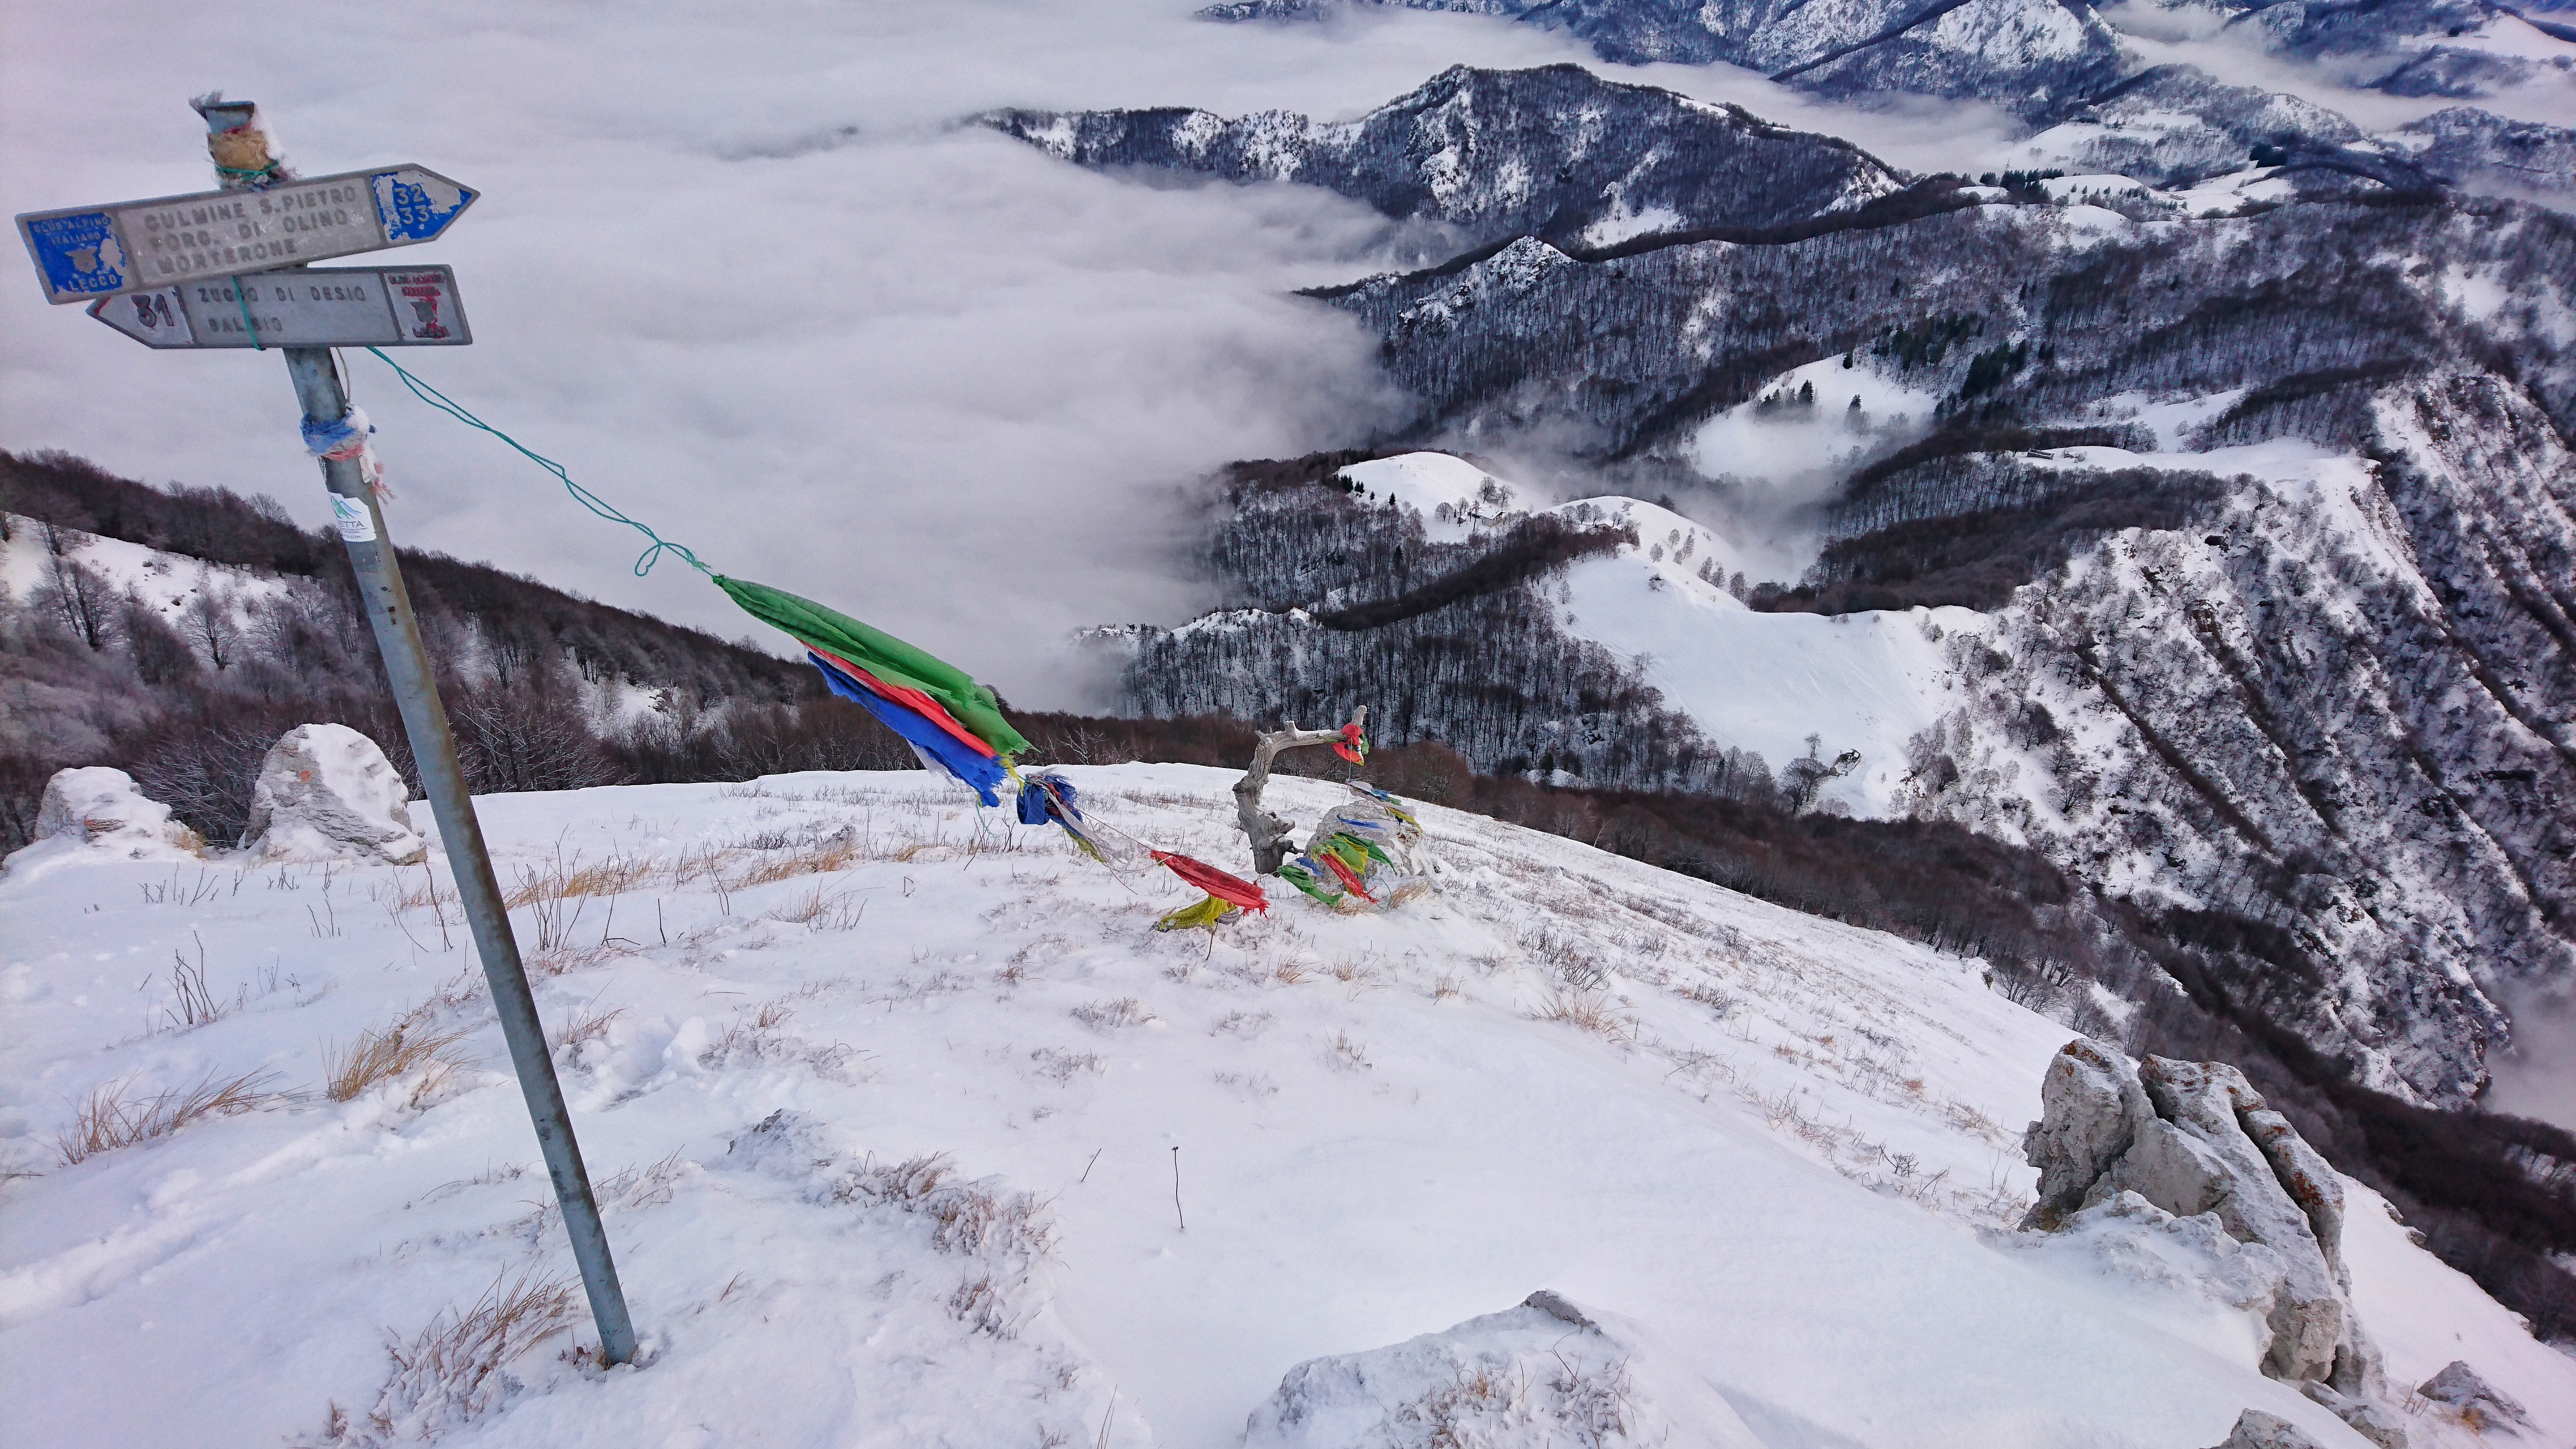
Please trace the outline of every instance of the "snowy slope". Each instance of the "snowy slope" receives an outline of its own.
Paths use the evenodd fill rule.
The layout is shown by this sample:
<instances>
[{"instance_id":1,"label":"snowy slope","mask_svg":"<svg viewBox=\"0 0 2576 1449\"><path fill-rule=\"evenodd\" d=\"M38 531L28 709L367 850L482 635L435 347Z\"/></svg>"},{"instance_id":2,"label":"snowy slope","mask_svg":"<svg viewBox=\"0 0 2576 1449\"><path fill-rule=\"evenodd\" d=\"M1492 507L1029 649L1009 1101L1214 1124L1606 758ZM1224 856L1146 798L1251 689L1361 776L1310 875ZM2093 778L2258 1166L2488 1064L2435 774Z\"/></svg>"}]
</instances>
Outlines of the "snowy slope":
<instances>
[{"instance_id":1,"label":"snowy slope","mask_svg":"<svg viewBox=\"0 0 2576 1449\"><path fill-rule=\"evenodd\" d=\"M1854 748L1864 757L1856 771L1827 785L1821 797L1863 817L1895 813L1895 793L1904 779L1907 741L1955 704L1940 639L1949 631L1982 626L1985 616L1962 608L1827 615L1751 611L1726 588L1749 560L1728 538L1665 507L1625 497L1600 497L1563 503L1545 511L1578 524L1632 526L1639 543L1577 562L1540 587L1558 606L1557 622L1570 634L1603 645L1663 693L1666 706L1686 712L1718 745L1759 752L1774 770L1805 754L1813 734L1826 760ZM1420 452L1353 465L1340 473L1368 499L1415 510L1433 541L1464 541L1481 523L1506 517L1527 492L1452 454ZM1847 372L1831 360L1787 375L1781 384L1792 394L1811 371L1886 404L1902 405L1914 396L1866 369ZM1795 433L1803 426L1795 420L1744 420L1742 427Z\"/></svg>"},{"instance_id":2,"label":"snowy slope","mask_svg":"<svg viewBox=\"0 0 2576 1449\"><path fill-rule=\"evenodd\" d=\"M1720 585L1737 560L1723 538L1665 508L1631 499L1595 499L1557 509L1580 517L1582 509L1638 528L1640 545L1576 563L1563 574L1557 592L1563 627L1634 662L1670 705L1687 713L1720 745L1760 752L1775 770L1808 752L1807 736L1816 735L1824 760L1856 748L1864 757L1857 771L1828 785L1822 797L1863 816L1893 814L1893 796L1905 773L1906 742L1948 708L1948 674L1940 641L1946 632L1980 626L1985 616L1963 608L1827 615L1754 612Z\"/></svg>"},{"instance_id":3,"label":"snowy slope","mask_svg":"<svg viewBox=\"0 0 2576 1449\"><path fill-rule=\"evenodd\" d=\"M1744 480L1761 489L1791 491L1795 497L1821 497L1831 492L1867 454L1907 442L1930 424L1940 394L1921 386L1910 387L1873 361L1848 366L1838 354L1780 374L1756 390L1756 397L1719 413L1698 429L1689 445L1698 468L1710 477Z\"/></svg>"},{"instance_id":4,"label":"snowy slope","mask_svg":"<svg viewBox=\"0 0 2576 1449\"><path fill-rule=\"evenodd\" d=\"M201 592L210 590L238 623L251 603L284 596L290 588L283 580L246 569L214 564L130 542L64 529L59 533L64 559L81 564L96 573L120 599L130 589L158 610L174 628L184 628L187 610ZM0 585L22 601L53 582L52 553L45 524L13 514L7 517L7 538L0 538Z\"/></svg>"},{"instance_id":5,"label":"snowy slope","mask_svg":"<svg viewBox=\"0 0 2576 1449\"><path fill-rule=\"evenodd\" d=\"M1410 509L1421 516L1426 536L1436 542L1461 542L1471 537L1477 526L1525 509L1519 490L1465 459L1438 452L1415 452L1358 463L1338 474L1368 500Z\"/></svg>"},{"instance_id":6,"label":"snowy slope","mask_svg":"<svg viewBox=\"0 0 2576 1449\"><path fill-rule=\"evenodd\" d=\"M2344 1447L2361 1441L2252 1367L2256 1326L2196 1286L2074 1242L2002 1234L2027 1198L2016 1139L2062 1029L1984 990L1973 965L1486 820L1430 809L1441 888L1389 914L1337 916L1296 897L1212 937L1147 929L1182 892L1161 874L1121 882L1046 834L975 819L944 783L913 774L777 777L746 787L628 787L482 801L504 877L591 888L515 917L538 962L538 1004L567 1042L557 1055L652 1362L603 1377L550 1335L470 1400L417 1392L388 1354L496 1282L569 1269L453 907L428 904L423 870L69 865L0 874L6 1150L13 1165L0 1239L0 1386L12 1445L315 1441L337 1402L356 1436L447 1423L443 1444L635 1444L820 1443L1227 1443L1293 1364L1377 1347L1511 1306L1542 1286L1644 1326L1770 1445L2205 1445L2257 1405ZM95 1088L189 1086L208 1073L268 1072L286 1098L66 1166L45 1149ZM1234 864L1226 773L1172 765L1070 771L1123 827ZM327 1047L408 1013L475 1062L436 1084L417 1073L335 1104L316 1095ZM2499 1330L2454 1284L2418 1303L2404 1284L2431 1262L2398 1240L2359 1265L2425 1329ZM2576 1388L2526 1353L2477 1365L2562 1434L2576 1426ZM178 1027L172 955L203 966L221 1019ZM1337 789L1281 780L1273 801L1311 816ZM929 1186L907 1160L944 1151L956 1176Z\"/></svg>"}]
</instances>

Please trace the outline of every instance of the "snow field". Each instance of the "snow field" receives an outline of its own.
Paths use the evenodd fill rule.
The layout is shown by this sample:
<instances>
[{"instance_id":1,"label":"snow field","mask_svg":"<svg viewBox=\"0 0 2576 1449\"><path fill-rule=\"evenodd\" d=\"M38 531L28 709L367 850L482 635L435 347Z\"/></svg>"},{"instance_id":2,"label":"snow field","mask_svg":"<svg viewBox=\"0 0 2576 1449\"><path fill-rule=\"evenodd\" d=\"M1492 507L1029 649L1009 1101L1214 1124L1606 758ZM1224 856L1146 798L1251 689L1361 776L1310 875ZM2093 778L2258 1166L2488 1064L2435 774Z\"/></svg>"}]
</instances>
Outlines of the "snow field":
<instances>
[{"instance_id":1,"label":"snow field","mask_svg":"<svg viewBox=\"0 0 2576 1449\"><path fill-rule=\"evenodd\" d=\"M1860 354L1847 369L1838 353L1781 374L1756 391L1753 400L1736 405L1703 424L1692 441L1698 468L1709 477L1750 480L1758 486L1791 495L1787 502L1823 495L1869 451L1908 441L1929 424L1938 393L1908 387ZM1808 385L1814 388L1814 406L1802 408L1793 401ZM1785 401L1766 408L1762 399L1775 397Z\"/></svg>"},{"instance_id":2,"label":"snow field","mask_svg":"<svg viewBox=\"0 0 2576 1449\"><path fill-rule=\"evenodd\" d=\"M1296 1363L1384 1346L1511 1306L1541 1286L1646 1326L1768 1445L2208 1444L2249 1404L2296 1420L2331 1445L2360 1443L2322 1411L2253 1372L2245 1315L2182 1276L2144 1274L2075 1240L2017 1247L2000 1230L2028 1201L2017 1136L2064 1029L1985 990L1974 965L1485 819L1427 808L1438 886L1388 913L1334 914L1294 896L1211 934L1149 931L1188 892L1162 871L1124 880L917 773L499 796L480 803L514 912L650 1364L599 1373L576 1293L529 1311L535 1346L475 1385L395 1366L493 1288L568 1282L570 1265L462 929L427 869L93 863L0 877L7 1029L0 1137L12 1174L0 1244L0 1376L14 1444L318 1441L336 1402L356 1439L463 1444L1227 1443ZM1224 865L1238 864L1226 771L1136 765L1067 771L1121 828ZM249 1073L261 1105L65 1165L48 1147L102 1084L135 1094ZM361 1033L401 1026L458 1065L416 1064L334 1102L320 1088ZM216 1012L186 1026L172 956L203 971ZM1279 779L1273 808L1312 817L1339 788ZM2531 1404L2544 1395L2501 1367L2495 1381Z\"/></svg>"},{"instance_id":3,"label":"snow field","mask_svg":"<svg viewBox=\"0 0 2576 1449\"><path fill-rule=\"evenodd\" d=\"M1421 517L1426 537L1435 542L1462 542L1473 536L1478 524L1495 522L1526 509L1518 489L1463 458L1437 452L1416 452L1354 464L1341 472L1369 501L1412 509Z\"/></svg>"},{"instance_id":4,"label":"snow field","mask_svg":"<svg viewBox=\"0 0 2576 1449\"><path fill-rule=\"evenodd\" d=\"M1982 626L1985 616L1963 608L1825 615L1755 612L1731 595L1722 583L1743 558L1724 537L1661 506L1623 498L1601 498L1560 505L1555 513L1631 524L1639 532L1639 545L1574 563L1552 584L1563 628L1616 652L1721 746L1754 750L1776 771L1807 752L1807 736L1817 735L1824 759L1858 748L1864 759L1853 773L1829 782L1821 797L1863 817L1889 815L1905 773L1906 743L1952 705L1940 639L1945 631Z\"/></svg>"},{"instance_id":5,"label":"snow field","mask_svg":"<svg viewBox=\"0 0 2576 1449\"><path fill-rule=\"evenodd\" d=\"M97 572L120 599L129 589L159 611L175 630L187 631L187 611L200 593L210 591L236 627L247 621L246 606L254 599L284 595L291 587L282 580L240 568L213 564L122 540L63 529L64 557ZM0 586L21 600L54 582L46 525L12 513L0 543Z\"/></svg>"},{"instance_id":6,"label":"snow field","mask_svg":"<svg viewBox=\"0 0 2576 1449\"><path fill-rule=\"evenodd\" d=\"M1860 769L1827 785L1823 797L1858 815L1887 815L1904 777L1907 741L1950 707L1939 631L1980 625L1984 617L1965 608L1830 616L1754 613L1727 591L1726 580L1749 564L1746 552L1724 535L1660 505L1616 496L1569 501L1546 510L1572 522L1634 526L1640 541L1609 556L1583 559L1540 588L1553 591L1565 630L1613 650L1722 746L1755 750L1776 770L1805 753L1809 734L1818 735L1826 759L1856 747L1864 756ZM1371 501L1411 508L1435 541L1456 542L1516 511L1526 491L1454 455L1424 452L1365 462L1342 471ZM1842 369L1836 358L1776 378L1772 387L1794 394L1802 382L1817 379L1818 414L1844 427L1842 414L1821 404L1847 387L1870 409L1928 408L1931 395L1909 393L1867 368ZM1711 424L1714 430L1741 412L1746 429L1812 432L1810 424L1753 419L1748 403Z\"/></svg>"}]
</instances>

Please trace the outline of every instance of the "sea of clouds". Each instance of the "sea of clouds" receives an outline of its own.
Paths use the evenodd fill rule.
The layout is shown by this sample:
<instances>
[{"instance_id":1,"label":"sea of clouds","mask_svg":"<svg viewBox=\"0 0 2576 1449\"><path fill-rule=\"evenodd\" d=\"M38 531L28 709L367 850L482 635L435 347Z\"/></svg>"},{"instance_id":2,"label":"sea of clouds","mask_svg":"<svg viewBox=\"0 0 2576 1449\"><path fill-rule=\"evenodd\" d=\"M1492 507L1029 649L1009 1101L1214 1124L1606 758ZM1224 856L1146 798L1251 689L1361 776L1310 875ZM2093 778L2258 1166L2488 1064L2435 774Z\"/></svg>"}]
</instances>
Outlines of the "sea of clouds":
<instances>
[{"instance_id":1,"label":"sea of clouds","mask_svg":"<svg viewBox=\"0 0 2576 1449\"><path fill-rule=\"evenodd\" d=\"M445 239L389 258L455 265L476 344L397 354L450 395L724 570L807 593L948 655L1029 706L1100 703L1061 638L1083 623L1185 618L1205 601L1185 562L1200 517L1189 487L1225 461L1349 445L1403 415L1351 320L1292 291L1417 261L1375 213L1312 188L1167 185L1084 172L959 119L992 107L1190 106L1354 116L1452 64L1519 66L1570 60L1849 137L1909 169L1974 168L2013 139L2014 123L1983 106L1829 106L1728 67L1608 67L1563 35L1487 17L1362 8L1322 23L1221 25L1191 19L1194 0L720 5L653 0L611 8L549 0L349 8L269 0L216 8L157 0L107 11L7 0L0 114L12 151L0 194L10 212L205 190L210 179L189 97L214 89L261 103L289 158L308 175L416 160L483 192ZM0 288L0 448L70 450L124 475L271 493L308 524L326 517L279 360L243 353L155 354L41 295L25 274ZM351 353L353 391L379 425L396 537L737 637L750 623L683 567L630 576L636 539L577 510L534 465L408 399L381 362Z\"/></svg>"}]
</instances>

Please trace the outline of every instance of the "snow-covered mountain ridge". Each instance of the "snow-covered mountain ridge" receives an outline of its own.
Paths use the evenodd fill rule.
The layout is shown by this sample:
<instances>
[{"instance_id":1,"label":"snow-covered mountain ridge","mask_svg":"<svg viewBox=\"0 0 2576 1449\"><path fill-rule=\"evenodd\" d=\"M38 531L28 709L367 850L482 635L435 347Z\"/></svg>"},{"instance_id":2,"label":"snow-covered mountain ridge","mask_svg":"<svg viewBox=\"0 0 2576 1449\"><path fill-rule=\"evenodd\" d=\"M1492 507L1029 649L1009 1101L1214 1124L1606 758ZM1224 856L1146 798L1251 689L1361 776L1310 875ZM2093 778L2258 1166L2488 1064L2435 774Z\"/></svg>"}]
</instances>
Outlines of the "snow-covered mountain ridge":
<instances>
[{"instance_id":1,"label":"snow-covered mountain ridge","mask_svg":"<svg viewBox=\"0 0 2576 1449\"><path fill-rule=\"evenodd\" d=\"M1607 83L1579 67L1563 64L1520 72L1452 67L1413 92L1351 121L1327 123L1280 111L1227 120L1204 111L998 112L981 122L1075 164L1105 168L1141 167L1202 173L1233 181L1285 181L1318 185L1364 201L1391 217L1445 227L1450 250L1472 249L1523 235L1543 235L1573 246L1607 247L1641 235L1725 226L1758 230L1805 222L1889 196L1902 185L1890 168L1847 142L1766 124L1737 107L1711 105L1656 88Z\"/></svg>"},{"instance_id":2,"label":"snow-covered mountain ridge","mask_svg":"<svg viewBox=\"0 0 2576 1449\"><path fill-rule=\"evenodd\" d=\"M2336 451L2288 438L2168 454L2097 447L1947 458L1949 492L1994 498L1996 470L2045 503L2094 479L2233 478L2160 527L2074 519L2058 567L2037 567L2001 608L1759 612L1746 605L1741 549L1718 531L1640 500L1596 499L1514 514L1531 490L1451 458L1410 454L1343 470L1363 507L1328 489L1244 498L1223 554L1309 583L1308 607L1222 611L1167 635L1146 631L1128 677L1138 705L1156 712L1295 716L1377 679L1406 681L1379 727L1385 739L1439 738L1488 768L1612 785L1745 789L1795 765L1809 771L1806 801L1869 816L1950 819L2034 847L2109 895L2169 910L2218 911L2298 933L2325 975L2283 961L2228 989L2386 1091L2458 1103L2483 1085L2486 1050L2512 1030L2498 1001L2576 968L2562 923L2576 894L2562 851L2570 786L2562 677L2505 663L2551 657L2549 585L2570 557L2566 458L2535 415L2513 445L2434 439L2425 424L2445 403L2383 392L2373 426L2407 451ZM1368 630L1317 613L1360 594L1424 592L1396 570L1455 571L1529 515L1627 531L1611 550L1570 559L1548 576ZM1329 544L1350 565L1306 576L1321 536L1269 520L1327 515L1374 542ZM1883 487L1867 542L1927 526ZM2510 405L2465 377L2439 396L2510 419ZM1560 657L1620 683L1564 683L1535 662ZM2460 607L2481 586L2508 608ZM2460 519L2485 520L2463 556Z\"/></svg>"},{"instance_id":3,"label":"snow-covered mountain ridge","mask_svg":"<svg viewBox=\"0 0 2576 1449\"><path fill-rule=\"evenodd\" d=\"M44 1442L149 1442L183 1421L210 1442L329 1442L334 1403L347 1441L575 1445L758 1424L778 1444L836 1443L873 1425L916 1442L1226 1443L1301 1360L1374 1348L1510 1307L1541 1286L1647 1334L1664 1355L1635 1376L1665 1414L1709 1393L1765 1445L2211 1444L2248 1406L2285 1417L2332 1447L2363 1443L2329 1413L2254 1371L2267 1331L2182 1236L2009 1233L2031 1182L2015 1143L2064 1030L1988 991L1971 962L1771 907L1571 843L1432 807L1437 889L1384 914L1336 915L1291 897L1208 938L1147 929L1175 885L1110 877L1057 836L974 819L961 794L914 772L490 797L480 803L521 927L650 1363L606 1376L584 1366L560 1304L484 1379L401 1372L390 1355L493 1286L560 1280L562 1248L462 933L420 868L94 862L70 856L0 874L13 1162L0 1297L0 1356L21 1433ZM2555 1435L2576 1424L2576 1377L2459 1277L2429 1260L2352 1185L2354 1294L2403 1385L2464 1357ZM1127 765L1070 774L1125 829L1224 863L1236 839L1223 771ZM99 1087L143 1093L249 1073L252 1108L63 1165L43 1145ZM441 1057L333 1101L317 1091L334 1050L396 1023L450 1041ZM185 1025L167 959L176 950L220 1010ZM1339 787L1281 779L1275 802L1310 814ZM2471 1442L2431 1411L2418 1432Z\"/></svg>"},{"instance_id":4,"label":"snow-covered mountain ridge","mask_svg":"<svg viewBox=\"0 0 2576 1449\"><path fill-rule=\"evenodd\" d=\"M1825 6L1764 0L1328 0L1228 0L1199 12L1216 21L1315 18L1345 5L1392 4L1494 15L1576 35L1610 64L1731 64L1835 98L1877 100L1889 92L1981 99L2035 120L2063 119L2105 88L2143 68L2141 53L2176 40L2226 40L2264 50L2323 89L2366 88L2392 95L2545 100L2576 72L2576 28L2562 17L2486 0L2430 0L2371 6L2267 3L2263 0L2146 0L2128 6L2074 9L2034 0L1858 0Z\"/></svg>"},{"instance_id":5,"label":"snow-covered mountain ridge","mask_svg":"<svg viewBox=\"0 0 2576 1449\"><path fill-rule=\"evenodd\" d=\"M2042 113L2117 76L2121 63L2118 34L2095 13L2027 0L1852 0L1822 7L1766 0L1578 0L1574 3L1529 3L1525 0L1392 0L1397 3L1496 15L1572 32L1610 63L1733 64L1837 96L1896 90L1948 97L1977 96L2016 110ZM1338 0L1241 0L1210 6L1200 13L1215 20L1287 19L1319 14Z\"/></svg>"},{"instance_id":6,"label":"snow-covered mountain ridge","mask_svg":"<svg viewBox=\"0 0 2576 1449\"><path fill-rule=\"evenodd\" d=\"M2266 984L2238 999L2396 1089L2457 1103L2480 1088L2486 1049L2509 1029L2498 998L2576 977L2576 885L2563 842L2576 785L2576 596L2576 471L2564 439L2576 420L2576 233L2557 212L2427 190L2333 116L2167 71L2126 90L2083 125L2041 139L2069 154L2125 156L2150 179L2110 174L1959 188L1964 208L1780 241L1681 241L1580 257L1529 235L1454 265L1318 291L1380 335L1383 364L1420 404L1405 438L1619 479L1745 539L1807 530L1824 545L1798 602L1844 614L1883 604L2015 606L2014 644L1950 661L2003 682L1974 765L1939 742L1860 766L1909 780L1916 808L2014 833L2115 893L2272 922L2340 964L2277 999ZM1544 768L1570 747L1596 783L1711 782L1720 771L1660 745L1606 753L1679 698L1688 645L1617 646L1533 613L1566 582L1488 614L1469 634L1506 632L1563 665L1473 685L1530 700L1540 728L1465 718L1455 741L1485 768ZM1213 701L1258 712L1371 668L1453 686L1414 663L1427 622L1384 647L1247 614L1235 641L1146 654L1138 703L1159 713ZM2223 554L2245 579L2217 598L2159 566L2101 600L2116 615L2066 612L2110 578L2078 555L2128 528ZM2224 153L2286 117L2342 153L2251 162ZM2033 663L2082 697L2063 729ZM2130 628L2140 611L2173 611L2175 633ZM1519 163L1492 147L1476 154L1497 175ZM2094 717L2108 732L2087 741L2064 732ZM2267 488L2310 500L2279 512Z\"/></svg>"}]
</instances>

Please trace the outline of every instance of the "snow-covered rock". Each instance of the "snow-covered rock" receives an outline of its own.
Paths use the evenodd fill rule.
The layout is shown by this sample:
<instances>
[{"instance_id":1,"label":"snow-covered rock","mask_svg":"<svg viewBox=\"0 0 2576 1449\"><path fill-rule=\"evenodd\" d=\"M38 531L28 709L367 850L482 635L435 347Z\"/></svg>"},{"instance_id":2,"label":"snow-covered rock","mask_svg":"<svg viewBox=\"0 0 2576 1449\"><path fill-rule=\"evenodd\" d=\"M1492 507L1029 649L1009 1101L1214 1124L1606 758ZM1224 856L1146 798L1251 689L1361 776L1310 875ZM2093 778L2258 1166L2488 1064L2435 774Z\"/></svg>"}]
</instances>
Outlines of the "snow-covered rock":
<instances>
[{"instance_id":1,"label":"snow-covered rock","mask_svg":"<svg viewBox=\"0 0 2576 1449\"><path fill-rule=\"evenodd\" d=\"M82 857L136 861L198 857L204 844L194 831L174 818L171 806L147 798L127 773L109 766L58 770L42 791L33 842L8 858L7 868L14 872L35 867L42 862Z\"/></svg>"},{"instance_id":2,"label":"snow-covered rock","mask_svg":"<svg viewBox=\"0 0 2576 1449\"><path fill-rule=\"evenodd\" d=\"M2315 1438L2296 1425L2275 1415L2248 1408L2237 1420L2228 1438L2212 1449L2325 1449Z\"/></svg>"},{"instance_id":3,"label":"snow-covered rock","mask_svg":"<svg viewBox=\"0 0 2576 1449\"><path fill-rule=\"evenodd\" d=\"M2026 1157L2041 1173L2041 1196L2024 1225L2045 1229L2065 1225L2070 1204L2088 1208L2131 1195L2181 1219L2205 1216L2239 1243L2263 1245L2278 1257L2283 1277L2266 1315L2272 1333L2262 1367L2270 1376L2320 1389L2310 1395L2359 1428L2385 1413L2374 1402L2383 1390L2378 1358L2349 1302L2350 1275L2342 1260L2343 1193L2330 1167L2231 1065L2149 1057L2137 1064L2100 1043L2080 1038L2064 1046L2042 1081L2043 1117L2025 1133Z\"/></svg>"},{"instance_id":4,"label":"snow-covered rock","mask_svg":"<svg viewBox=\"0 0 2576 1449\"><path fill-rule=\"evenodd\" d=\"M1543 1449L1567 1443L1595 1446L1668 1446L1672 1449L1762 1449L1762 1443L1720 1394L1642 1327L1541 1289L1517 1306L1389 1347L1311 1360L1295 1366L1247 1422L1242 1449L1334 1449L1359 1444L1415 1449L1471 1444L1491 1449Z\"/></svg>"},{"instance_id":5,"label":"snow-covered rock","mask_svg":"<svg viewBox=\"0 0 2576 1449\"><path fill-rule=\"evenodd\" d=\"M2069 1042L2050 1064L2041 1090L2047 1116L2031 1125L2025 1139L2025 1159L2040 1170L2037 1201L2023 1227L2051 1227L2086 1202L2090 1189L2133 1147L2139 1126L2154 1114L2132 1064L2121 1054L2083 1037Z\"/></svg>"},{"instance_id":6,"label":"snow-covered rock","mask_svg":"<svg viewBox=\"0 0 2576 1449\"><path fill-rule=\"evenodd\" d=\"M2465 1360L2454 1360L2436 1375L2419 1386L2417 1392L2423 1399L2444 1405L2476 1427L2495 1425L2517 1430L2531 1427L2528 1413L2516 1399L2487 1383Z\"/></svg>"},{"instance_id":7,"label":"snow-covered rock","mask_svg":"<svg viewBox=\"0 0 2576 1449\"><path fill-rule=\"evenodd\" d=\"M413 865L426 858L425 843L410 823L407 785L376 743L356 730L337 724L306 724L288 732L267 753L255 783L251 815L242 846L273 862L361 859Z\"/></svg>"}]
</instances>

